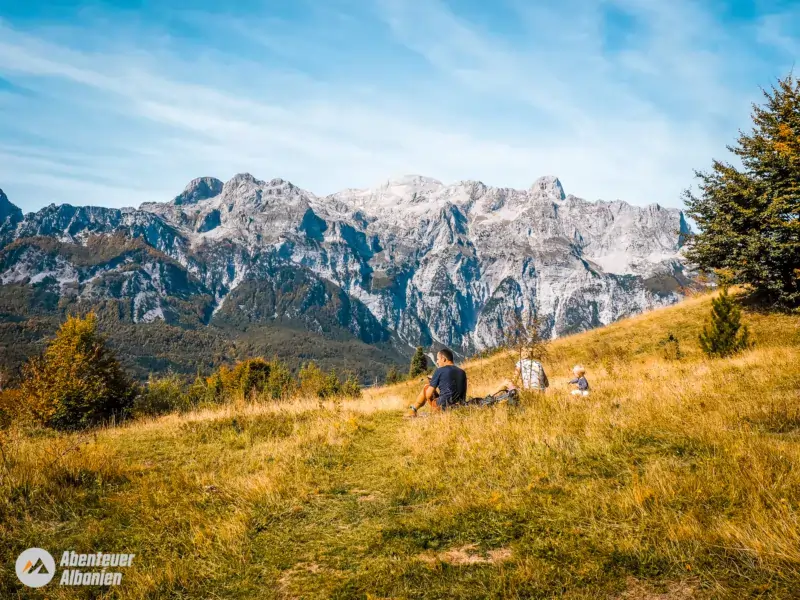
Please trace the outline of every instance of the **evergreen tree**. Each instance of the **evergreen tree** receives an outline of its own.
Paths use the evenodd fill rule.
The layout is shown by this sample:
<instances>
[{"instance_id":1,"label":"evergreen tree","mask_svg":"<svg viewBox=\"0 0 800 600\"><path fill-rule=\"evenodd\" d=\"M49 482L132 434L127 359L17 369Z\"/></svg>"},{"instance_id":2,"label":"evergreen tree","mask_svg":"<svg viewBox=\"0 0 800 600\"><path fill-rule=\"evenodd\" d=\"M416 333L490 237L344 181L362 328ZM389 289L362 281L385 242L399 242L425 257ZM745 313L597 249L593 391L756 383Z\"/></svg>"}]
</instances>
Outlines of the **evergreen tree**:
<instances>
[{"instance_id":1,"label":"evergreen tree","mask_svg":"<svg viewBox=\"0 0 800 600\"><path fill-rule=\"evenodd\" d=\"M424 352L422 347L417 347L415 352L411 360L409 372L409 377L413 378L425 373L428 371L428 359Z\"/></svg>"},{"instance_id":2,"label":"evergreen tree","mask_svg":"<svg viewBox=\"0 0 800 600\"><path fill-rule=\"evenodd\" d=\"M748 284L763 300L790 307L800 306L800 81L790 75L764 93L766 100L763 106L753 105L753 130L748 134L740 132L737 145L728 149L741 159L742 169L714 160L711 172L698 172L700 195L695 197L688 189L684 195L689 214L697 223L701 231L691 239L687 249L687 257L705 270L722 270L730 283Z\"/></svg>"},{"instance_id":3,"label":"evergreen tree","mask_svg":"<svg viewBox=\"0 0 800 600\"><path fill-rule=\"evenodd\" d=\"M112 417L120 417L130 408L138 391L123 371L119 363L97 331L97 321L94 312L84 318L68 317L42 355L29 361L25 367L23 380L21 388L35 416L46 425L61 429L78 429L99 423Z\"/></svg>"},{"instance_id":4,"label":"evergreen tree","mask_svg":"<svg viewBox=\"0 0 800 600\"><path fill-rule=\"evenodd\" d=\"M741 315L739 310L727 293L727 289L723 289L722 293L716 298L712 300L712 310L709 324L705 327L699 337L701 348L708 356L721 357L730 356L750 346L748 328L741 324Z\"/></svg>"}]
</instances>

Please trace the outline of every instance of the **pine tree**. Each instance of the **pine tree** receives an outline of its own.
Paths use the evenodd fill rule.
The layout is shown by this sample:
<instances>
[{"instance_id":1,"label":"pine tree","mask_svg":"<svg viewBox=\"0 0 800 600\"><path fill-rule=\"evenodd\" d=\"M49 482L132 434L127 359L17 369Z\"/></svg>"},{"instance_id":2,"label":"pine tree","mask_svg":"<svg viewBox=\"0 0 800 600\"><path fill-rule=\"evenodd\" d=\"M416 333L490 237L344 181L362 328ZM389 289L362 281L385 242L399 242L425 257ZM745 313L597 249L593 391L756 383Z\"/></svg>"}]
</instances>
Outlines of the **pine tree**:
<instances>
[{"instance_id":1,"label":"pine tree","mask_svg":"<svg viewBox=\"0 0 800 600\"><path fill-rule=\"evenodd\" d=\"M425 373L428 371L428 360L422 347L417 347L415 352L411 360L409 372L409 377L413 378Z\"/></svg>"},{"instance_id":2,"label":"pine tree","mask_svg":"<svg viewBox=\"0 0 800 600\"><path fill-rule=\"evenodd\" d=\"M739 309L727 294L727 289L723 289L722 293L716 298L712 300L712 310L709 324L705 327L699 337L700 345L703 352L710 356L717 357L725 357L736 353L750 346L748 327L741 324L741 315Z\"/></svg>"},{"instance_id":3,"label":"pine tree","mask_svg":"<svg viewBox=\"0 0 800 600\"><path fill-rule=\"evenodd\" d=\"M689 216L695 220L701 231L690 239L687 249L687 257L703 269L724 271L730 283L747 284L763 299L771 303L792 307L800 306L800 81L790 75L764 93L766 100L763 106L753 105L753 128L750 134L740 133L737 146L727 148L742 160L743 169L715 160L711 172L698 172L700 195L696 197L688 189L684 194Z\"/></svg>"},{"instance_id":4,"label":"pine tree","mask_svg":"<svg viewBox=\"0 0 800 600\"><path fill-rule=\"evenodd\" d=\"M68 317L42 355L29 361L25 367L21 388L34 415L44 424L61 429L77 429L100 423L113 417L120 417L130 408L136 395L137 389L125 374L117 360L97 331L97 321L94 312L84 318Z\"/></svg>"}]
</instances>

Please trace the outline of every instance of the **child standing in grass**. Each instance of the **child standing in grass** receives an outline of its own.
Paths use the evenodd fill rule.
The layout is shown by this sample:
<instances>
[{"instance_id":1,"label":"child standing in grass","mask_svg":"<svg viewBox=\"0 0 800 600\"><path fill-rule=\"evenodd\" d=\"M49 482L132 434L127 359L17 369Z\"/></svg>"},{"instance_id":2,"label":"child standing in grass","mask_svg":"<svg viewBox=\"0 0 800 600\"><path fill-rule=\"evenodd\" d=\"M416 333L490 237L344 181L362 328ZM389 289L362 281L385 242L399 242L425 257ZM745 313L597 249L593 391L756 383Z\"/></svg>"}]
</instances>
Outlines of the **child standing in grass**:
<instances>
[{"instance_id":1,"label":"child standing in grass","mask_svg":"<svg viewBox=\"0 0 800 600\"><path fill-rule=\"evenodd\" d=\"M585 368L581 365L575 365L573 368L573 373L576 377L568 382L571 385L577 385L576 389L572 390L571 394L576 395L589 396L589 384L585 377Z\"/></svg>"}]
</instances>

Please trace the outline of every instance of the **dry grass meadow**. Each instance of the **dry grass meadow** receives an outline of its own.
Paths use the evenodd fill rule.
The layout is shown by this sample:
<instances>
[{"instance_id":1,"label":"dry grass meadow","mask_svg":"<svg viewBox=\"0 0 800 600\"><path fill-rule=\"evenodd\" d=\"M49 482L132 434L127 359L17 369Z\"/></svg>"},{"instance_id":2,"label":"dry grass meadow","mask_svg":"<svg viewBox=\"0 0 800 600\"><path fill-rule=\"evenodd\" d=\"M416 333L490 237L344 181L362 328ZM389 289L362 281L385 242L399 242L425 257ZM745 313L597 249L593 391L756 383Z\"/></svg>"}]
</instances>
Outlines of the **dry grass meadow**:
<instances>
[{"instance_id":1,"label":"dry grass meadow","mask_svg":"<svg viewBox=\"0 0 800 600\"><path fill-rule=\"evenodd\" d=\"M546 395L523 398L522 408L469 409L408 420L403 411L417 391L417 381L368 391L361 400L338 403L234 403L225 407L73 435L14 429L3 432L0 492L0 598L240 599L251 598L593 598L601 599L799 598L800 586L800 316L744 312L756 347L730 359L706 360L700 353L696 337L711 306L707 295L600 329L553 342L546 366L552 386ZM137 553L134 565L117 588L66 588L53 582L40 590L22 588L12 567L19 552L34 545L58 557L63 550ZM511 372L512 357L498 355L467 364L471 395L484 395ZM569 396L566 383L575 362L586 364L593 394L583 399ZM659 343L670 331L680 339L682 359L667 359Z\"/></svg>"}]
</instances>

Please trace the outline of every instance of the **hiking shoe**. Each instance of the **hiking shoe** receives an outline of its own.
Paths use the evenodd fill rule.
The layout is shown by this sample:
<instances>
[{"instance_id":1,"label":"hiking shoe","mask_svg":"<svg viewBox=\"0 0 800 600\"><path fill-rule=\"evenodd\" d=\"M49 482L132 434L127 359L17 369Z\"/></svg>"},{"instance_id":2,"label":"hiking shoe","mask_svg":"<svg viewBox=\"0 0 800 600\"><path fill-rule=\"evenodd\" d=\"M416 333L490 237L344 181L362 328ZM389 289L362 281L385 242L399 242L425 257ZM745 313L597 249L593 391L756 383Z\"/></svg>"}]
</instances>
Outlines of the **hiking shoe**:
<instances>
[{"instance_id":1,"label":"hiking shoe","mask_svg":"<svg viewBox=\"0 0 800 600\"><path fill-rule=\"evenodd\" d=\"M409 406L410 412L410 416L415 417L417 416L417 413L418 409L412 405Z\"/></svg>"}]
</instances>

